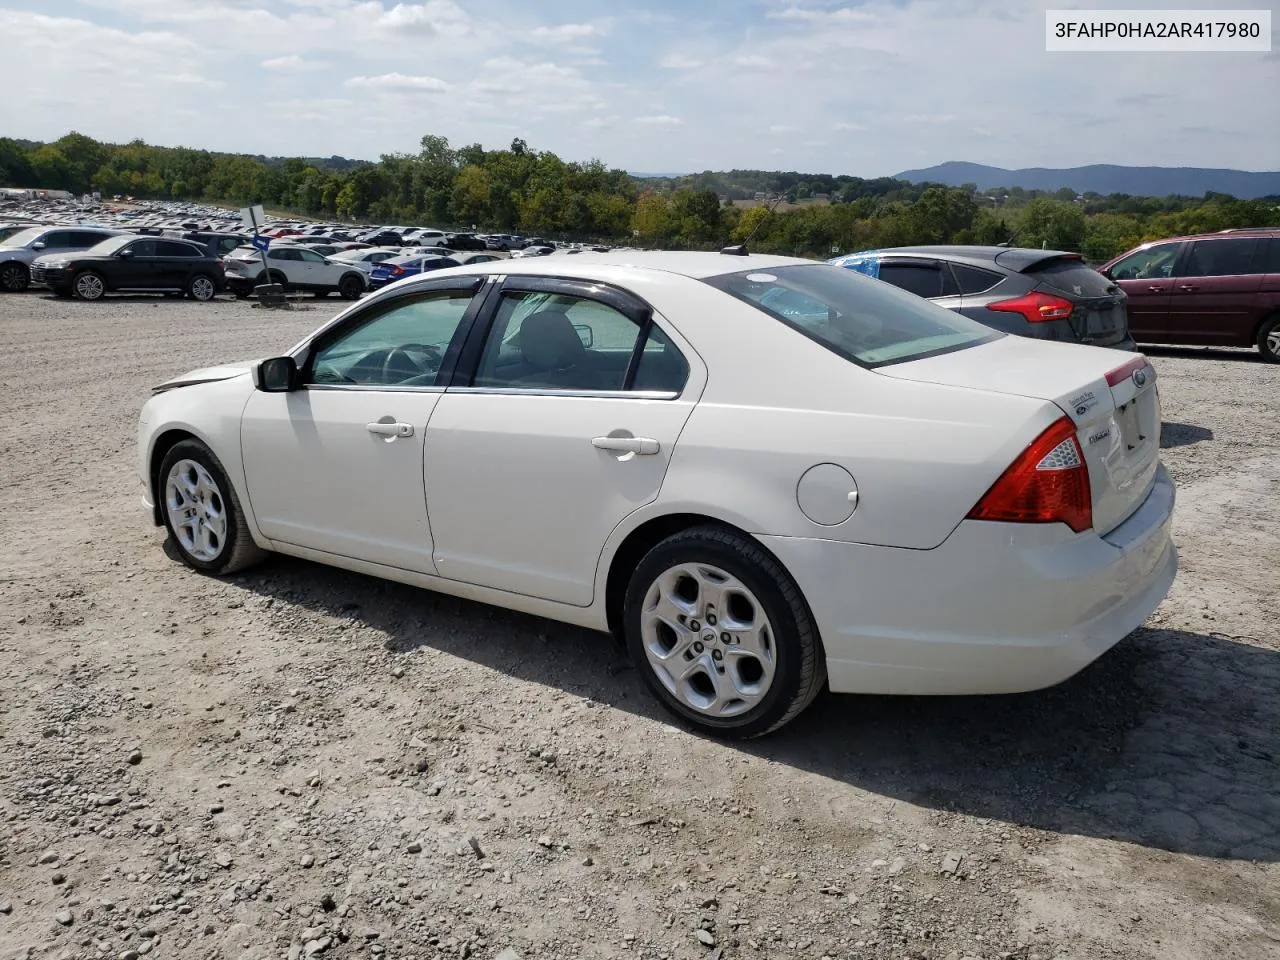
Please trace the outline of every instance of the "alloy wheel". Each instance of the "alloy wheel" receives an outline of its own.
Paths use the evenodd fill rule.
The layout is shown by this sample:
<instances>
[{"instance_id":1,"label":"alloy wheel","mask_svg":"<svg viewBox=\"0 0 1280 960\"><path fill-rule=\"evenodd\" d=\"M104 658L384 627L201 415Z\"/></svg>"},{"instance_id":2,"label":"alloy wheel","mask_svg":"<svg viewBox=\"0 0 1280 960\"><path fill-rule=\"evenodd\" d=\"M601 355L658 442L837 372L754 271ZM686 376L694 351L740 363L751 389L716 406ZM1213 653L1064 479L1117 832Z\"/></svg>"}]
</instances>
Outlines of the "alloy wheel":
<instances>
[{"instance_id":1,"label":"alloy wheel","mask_svg":"<svg viewBox=\"0 0 1280 960\"><path fill-rule=\"evenodd\" d=\"M215 290L213 282L206 277L201 276L194 279L191 284L191 294L194 299L198 301L208 301L214 296Z\"/></svg>"},{"instance_id":2,"label":"alloy wheel","mask_svg":"<svg viewBox=\"0 0 1280 960\"><path fill-rule=\"evenodd\" d=\"M1280 323L1271 329L1265 338L1266 348L1270 353L1274 357L1280 358Z\"/></svg>"},{"instance_id":3,"label":"alloy wheel","mask_svg":"<svg viewBox=\"0 0 1280 960\"><path fill-rule=\"evenodd\" d=\"M84 300L97 300L105 294L105 286L101 278L91 273L85 273L76 279L75 288L77 295Z\"/></svg>"},{"instance_id":4,"label":"alloy wheel","mask_svg":"<svg viewBox=\"0 0 1280 960\"><path fill-rule=\"evenodd\" d=\"M227 514L222 494L216 482L206 468L195 460L183 459L173 464L166 478L165 505L172 530L184 550L198 560L208 563L216 560L224 548L227 534Z\"/></svg>"},{"instance_id":5,"label":"alloy wheel","mask_svg":"<svg viewBox=\"0 0 1280 960\"><path fill-rule=\"evenodd\" d=\"M657 678L681 704L707 717L728 718L741 715L759 704L771 687L776 671L776 647L773 628L762 604L742 582L717 566L703 563L687 563L670 567L653 582L646 594L641 616L641 633L646 657Z\"/></svg>"}]
</instances>

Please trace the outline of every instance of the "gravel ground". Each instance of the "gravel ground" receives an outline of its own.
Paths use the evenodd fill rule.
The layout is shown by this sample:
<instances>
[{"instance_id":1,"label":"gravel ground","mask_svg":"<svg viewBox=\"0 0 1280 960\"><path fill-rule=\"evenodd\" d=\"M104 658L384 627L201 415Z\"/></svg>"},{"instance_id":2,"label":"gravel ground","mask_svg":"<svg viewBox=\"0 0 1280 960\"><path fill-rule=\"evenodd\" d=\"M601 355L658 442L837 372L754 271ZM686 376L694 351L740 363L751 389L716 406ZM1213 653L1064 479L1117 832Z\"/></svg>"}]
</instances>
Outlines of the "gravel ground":
<instances>
[{"instance_id":1,"label":"gravel ground","mask_svg":"<svg viewBox=\"0 0 1280 960\"><path fill-rule=\"evenodd\" d=\"M137 297L83 305L29 293L0 301L0 957L393 958L587 957L690 958L1274 958L1280 955L1280 439L1280 369L1238 352L1154 351L1166 414L1164 455L1180 486L1176 529L1184 566L1172 593L1146 626L1081 675L1056 689L1019 697L919 700L828 696L778 736L741 746L706 740L669 724L607 637L286 558L224 581L193 574L173 560L140 508L133 462L136 412L151 384L198 365L276 352L327 319L336 303L281 314L226 300L206 305Z\"/></svg>"}]
</instances>

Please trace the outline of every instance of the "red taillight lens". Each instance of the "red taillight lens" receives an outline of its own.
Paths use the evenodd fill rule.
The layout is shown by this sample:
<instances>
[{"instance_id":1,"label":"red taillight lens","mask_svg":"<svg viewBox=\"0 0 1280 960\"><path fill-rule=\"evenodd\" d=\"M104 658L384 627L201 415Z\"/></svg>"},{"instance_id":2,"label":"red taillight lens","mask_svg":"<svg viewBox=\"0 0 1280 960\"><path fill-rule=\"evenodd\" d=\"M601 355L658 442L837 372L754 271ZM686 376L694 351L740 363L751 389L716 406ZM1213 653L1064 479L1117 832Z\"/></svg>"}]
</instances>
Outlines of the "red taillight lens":
<instances>
[{"instance_id":1,"label":"red taillight lens","mask_svg":"<svg viewBox=\"0 0 1280 960\"><path fill-rule=\"evenodd\" d=\"M400 276L405 272L403 268L399 266L395 265L391 265L390 268L392 275L396 276Z\"/></svg>"},{"instance_id":2,"label":"red taillight lens","mask_svg":"<svg viewBox=\"0 0 1280 960\"><path fill-rule=\"evenodd\" d=\"M1092 502L1088 472L1073 422L1064 416L1049 427L1022 452L968 514L969 519L1025 523L1045 523L1062 522L1078 533L1092 527Z\"/></svg>"},{"instance_id":3,"label":"red taillight lens","mask_svg":"<svg viewBox=\"0 0 1280 960\"><path fill-rule=\"evenodd\" d=\"M988 309L1003 312L1013 312L1022 314L1028 321L1034 323L1068 319L1074 308L1072 302L1063 298L1037 292L1032 292L1016 298L994 302L987 305Z\"/></svg>"},{"instance_id":4,"label":"red taillight lens","mask_svg":"<svg viewBox=\"0 0 1280 960\"><path fill-rule=\"evenodd\" d=\"M1126 363L1112 370L1106 374L1106 381L1110 387L1114 387L1128 379L1137 371L1149 365L1145 355L1139 354Z\"/></svg>"}]
</instances>

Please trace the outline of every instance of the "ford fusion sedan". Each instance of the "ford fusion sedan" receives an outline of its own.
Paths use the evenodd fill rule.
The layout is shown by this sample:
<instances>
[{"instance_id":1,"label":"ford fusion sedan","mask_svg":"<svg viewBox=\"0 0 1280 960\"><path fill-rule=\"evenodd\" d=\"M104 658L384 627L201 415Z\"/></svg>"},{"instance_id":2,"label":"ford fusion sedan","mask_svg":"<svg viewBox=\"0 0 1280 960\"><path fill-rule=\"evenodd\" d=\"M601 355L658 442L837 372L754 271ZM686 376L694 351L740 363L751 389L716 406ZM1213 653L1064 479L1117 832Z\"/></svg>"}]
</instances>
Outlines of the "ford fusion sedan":
<instances>
[{"instance_id":1,"label":"ford fusion sedan","mask_svg":"<svg viewBox=\"0 0 1280 960\"><path fill-rule=\"evenodd\" d=\"M1170 532L1175 489L1159 460L1160 411L1155 371L1143 356L1010 336L850 270L788 258L737 254L619 252L474 264L410 278L370 294L279 357L195 371L159 385L140 413L137 465L146 503L190 568L225 575L279 552L615 634L624 640L649 689L676 716L713 734L761 735L790 721L822 691L888 694L987 694L1034 690L1071 677L1144 621L1170 589L1178 563Z\"/></svg>"}]
</instances>

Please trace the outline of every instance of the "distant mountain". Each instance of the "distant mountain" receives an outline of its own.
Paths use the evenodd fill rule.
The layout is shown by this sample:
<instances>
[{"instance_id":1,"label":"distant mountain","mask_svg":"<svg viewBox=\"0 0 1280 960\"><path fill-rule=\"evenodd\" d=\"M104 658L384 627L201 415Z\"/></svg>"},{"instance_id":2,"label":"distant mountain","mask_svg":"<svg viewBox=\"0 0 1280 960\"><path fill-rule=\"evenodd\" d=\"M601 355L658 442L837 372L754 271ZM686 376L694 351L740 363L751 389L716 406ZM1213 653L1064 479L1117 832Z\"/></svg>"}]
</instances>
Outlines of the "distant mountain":
<instances>
[{"instance_id":1,"label":"distant mountain","mask_svg":"<svg viewBox=\"0 0 1280 960\"><path fill-rule=\"evenodd\" d=\"M636 179L675 179L687 175L683 173L667 172L643 172L627 171L628 175Z\"/></svg>"},{"instance_id":2,"label":"distant mountain","mask_svg":"<svg viewBox=\"0 0 1280 960\"><path fill-rule=\"evenodd\" d=\"M952 161L929 168L905 171L896 178L916 183L932 182L955 186L973 183L981 190L1000 187L1020 187L1027 190L1055 191L1066 186L1080 193L1119 194L1159 197L1173 195L1200 197L1209 192L1229 194L1240 199L1254 199L1266 196L1280 196L1280 172L1252 172L1229 169L1183 167L1132 167L1113 165L1093 165L1062 169L1034 168L1012 170L972 163Z\"/></svg>"}]
</instances>

